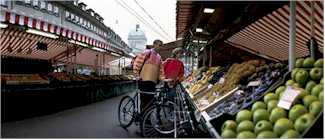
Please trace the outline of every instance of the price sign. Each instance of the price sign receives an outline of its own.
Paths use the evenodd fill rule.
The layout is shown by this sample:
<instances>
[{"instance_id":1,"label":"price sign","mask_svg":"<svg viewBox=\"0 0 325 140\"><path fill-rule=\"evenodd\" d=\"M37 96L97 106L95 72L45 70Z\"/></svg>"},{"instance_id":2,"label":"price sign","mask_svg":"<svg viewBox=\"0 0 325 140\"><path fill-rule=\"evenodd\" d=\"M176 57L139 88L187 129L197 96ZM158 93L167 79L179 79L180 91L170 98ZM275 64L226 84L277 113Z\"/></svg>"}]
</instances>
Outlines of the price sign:
<instances>
[{"instance_id":1,"label":"price sign","mask_svg":"<svg viewBox=\"0 0 325 140\"><path fill-rule=\"evenodd\" d=\"M194 112L196 120L199 122L201 118L202 114L201 116L201 112L200 112L197 110Z\"/></svg>"},{"instance_id":2,"label":"price sign","mask_svg":"<svg viewBox=\"0 0 325 140\"><path fill-rule=\"evenodd\" d=\"M259 86L261 84L261 80L256 80L258 81L253 81L249 82L247 86Z\"/></svg>"},{"instance_id":3,"label":"price sign","mask_svg":"<svg viewBox=\"0 0 325 140\"><path fill-rule=\"evenodd\" d=\"M223 78L220 78L218 82L219 84L223 84L225 81L226 80L222 77Z\"/></svg>"},{"instance_id":4,"label":"price sign","mask_svg":"<svg viewBox=\"0 0 325 140\"><path fill-rule=\"evenodd\" d=\"M283 108L287 110L289 110L292 104L296 98L301 92L301 89L290 86L287 86L286 91L285 89L284 93L279 101L277 106Z\"/></svg>"},{"instance_id":5,"label":"price sign","mask_svg":"<svg viewBox=\"0 0 325 140\"><path fill-rule=\"evenodd\" d=\"M211 84L210 84L208 85L208 89L210 89L214 86Z\"/></svg>"}]
</instances>

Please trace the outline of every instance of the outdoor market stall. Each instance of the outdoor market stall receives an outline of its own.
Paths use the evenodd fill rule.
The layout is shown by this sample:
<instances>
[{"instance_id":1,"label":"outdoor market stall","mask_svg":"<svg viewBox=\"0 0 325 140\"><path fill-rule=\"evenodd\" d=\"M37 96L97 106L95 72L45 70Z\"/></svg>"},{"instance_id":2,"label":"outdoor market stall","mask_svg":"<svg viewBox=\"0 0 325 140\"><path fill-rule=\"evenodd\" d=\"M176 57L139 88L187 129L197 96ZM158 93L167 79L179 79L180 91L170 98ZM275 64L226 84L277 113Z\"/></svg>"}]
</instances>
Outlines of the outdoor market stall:
<instances>
[{"instance_id":1,"label":"outdoor market stall","mask_svg":"<svg viewBox=\"0 0 325 140\"><path fill-rule=\"evenodd\" d=\"M205 127L210 133L212 137L223 138L291 138L304 137L308 138L323 137L322 133L314 133L323 127L322 111L323 93L323 57L318 54L323 51L323 14L323 1L301 1L297 2L189 2L177 2L177 37L185 39L184 49L195 52L192 57L199 60L194 63L201 68L192 71L191 75L182 83L196 109L197 119L202 121ZM236 56L236 47L250 54L241 53L243 58ZM312 43L306 44L312 37L316 39ZM317 47L311 47L311 55L308 50L309 45ZM231 11L235 6L238 12ZM225 47L233 51L224 51Z\"/></svg>"}]
</instances>

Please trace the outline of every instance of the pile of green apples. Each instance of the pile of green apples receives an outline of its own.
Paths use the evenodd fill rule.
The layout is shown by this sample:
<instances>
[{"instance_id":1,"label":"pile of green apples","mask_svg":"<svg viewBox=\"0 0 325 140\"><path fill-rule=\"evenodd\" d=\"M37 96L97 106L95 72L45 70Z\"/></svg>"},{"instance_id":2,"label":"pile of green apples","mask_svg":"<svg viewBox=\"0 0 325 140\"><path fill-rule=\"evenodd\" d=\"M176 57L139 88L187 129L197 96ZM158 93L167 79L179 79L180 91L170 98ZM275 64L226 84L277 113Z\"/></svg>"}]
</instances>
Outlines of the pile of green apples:
<instances>
[{"instance_id":1,"label":"pile of green apples","mask_svg":"<svg viewBox=\"0 0 325 140\"><path fill-rule=\"evenodd\" d=\"M297 138L302 137L302 135L313 123L317 116L323 110L323 59L319 59L315 62L312 58L307 58L305 59L298 59L296 62L296 67L291 74L291 79L286 82L285 85L278 87L273 93L269 93L264 96L262 101L258 101L253 104L250 110L248 109L242 110L236 114L236 120L228 120L223 123L221 130L221 138L237 138L241 139L246 138ZM289 111L277 106L279 101L287 86L292 86L300 88L301 92L296 98Z\"/></svg>"}]
</instances>

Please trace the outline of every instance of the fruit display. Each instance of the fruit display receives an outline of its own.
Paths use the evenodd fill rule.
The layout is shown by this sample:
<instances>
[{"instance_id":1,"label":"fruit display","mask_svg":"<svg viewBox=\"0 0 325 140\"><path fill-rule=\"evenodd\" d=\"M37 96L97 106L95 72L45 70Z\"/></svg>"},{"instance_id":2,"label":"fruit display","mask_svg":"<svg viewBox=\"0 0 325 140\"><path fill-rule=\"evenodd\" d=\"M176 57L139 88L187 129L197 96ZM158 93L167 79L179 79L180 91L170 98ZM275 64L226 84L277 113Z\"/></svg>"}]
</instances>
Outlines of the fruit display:
<instances>
[{"instance_id":1,"label":"fruit display","mask_svg":"<svg viewBox=\"0 0 325 140\"><path fill-rule=\"evenodd\" d=\"M222 134L227 131L232 131L231 135L220 135L224 138L297 138L304 137L304 134L314 125L318 118L322 114L323 108L323 83L321 83L323 78L323 59L319 59L316 61L311 58L304 59L297 59L295 66L297 67L291 72L290 78L286 78L286 80L283 84L267 94L263 96L263 98L255 102L247 108L240 111L234 116L230 120L226 120L222 126L220 134ZM298 93L292 101L292 105L287 109L278 104L283 98L287 98L288 94L292 94L288 87L293 87ZM237 125L232 125L232 127L225 127L231 122L236 122ZM238 128L241 123L245 122L246 126Z\"/></svg>"},{"instance_id":2,"label":"fruit display","mask_svg":"<svg viewBox=\"0 0 325 140\"><path fill-rule=\"evenodd\" d=\"M209 68L206 72L202 72L202 76L203 75L201 79L199 80L194 84L188 88L188 92L194 96L198 93L198 91L202 90L202 89L207 87L208 83L208 81L209 81L213 78L214 74L214 73L218 72L221 68L222 67L213 67ZM195 74L196 76L199 74Z\"/></svg>"},{"instance_id":3,"label":"fruit display","mask_svg":"<svg viewBox=\"0 0 325 140\"><path fill-rule=\"evenodd\" d=\"M277 84L280 79L280 75L283 75L286 71L286 67L285 69L283 64L277 63L269 63L271 64L266 64L259 68L258 69L254 74L247 78L242 79L239 84L238 88L233 92L235 93L229 93L229 96L224 96L222 100L221 100L213 106L210 108L214 108L212 110L208 112L209 115L215 117L219 116L225 113L233 115L234 114L235 114L243 108L245 108L250 105L257 100L261 98L265 94L268 89L269 91L272 86L272 85ZM270 100L278 97L274 95L273 96L268 95L265 99L266 100ZM264 105L260 104L256 107L256 109ZM268 104L265 104L265 109L267 105ZM251 84L254 83L256 84Z\"/></svg>"},{"instance_id":4,"label":"fruit display","mask_svg":"<svg viewBox=\"0 0 325 140\"><path fill-rule=\"evenodd\" d=\"M49 82L49 80L45 77L43 77L38 74L1 74L1 80L2 84L13 85L30 84L48 84Z\"/></svg>"},{"instance_id":5,"label":"fruit display","mask_svg":"<svg viewBox=\"0 0 325 140\"><path fill-rule=\"evenodd\" d=\"M213 78L219 77L218 78L219 81L216 83L204 93L203 92L204 95L197 98L195 100L200 108L203 108L209 104L213 103L213 102L232 90L239 86L240 83L247 78L257 72L262 70L266 68L265 62L262 60L250 60L244 62L240 64L236 64L231 65L227 72L221 71L216 74L218 76L212 77ZM213 81L217 81L216 79L213 79ZM221 74L223 74L222 78L221 79Z\"/></svg>"}]
</instances>

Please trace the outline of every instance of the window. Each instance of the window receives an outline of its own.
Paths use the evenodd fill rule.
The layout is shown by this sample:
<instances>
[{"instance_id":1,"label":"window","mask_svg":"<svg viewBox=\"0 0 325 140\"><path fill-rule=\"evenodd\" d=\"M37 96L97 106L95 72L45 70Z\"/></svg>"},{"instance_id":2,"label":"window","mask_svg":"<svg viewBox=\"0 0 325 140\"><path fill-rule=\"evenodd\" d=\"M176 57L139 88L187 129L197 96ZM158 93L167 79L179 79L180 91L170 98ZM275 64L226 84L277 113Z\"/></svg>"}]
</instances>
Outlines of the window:
<instances>
[{"instance_id":1,"label":"window","mask_svg":"<svg viewBox=\"0 0 325 140\"><path fill-rule=\"evenodd\" d=\"M71 20L74 21L75 20L75 16L72 12L70 15L71 15Z\"/></svg>"},{"instance_id":2,"label":"window","mask_svg":"<svg viewBox=\"0 0 325 140\"><path fill-rule=\"evenodd\" d=\"M46 11L46 2L45 1L41 1L40 4L41 9L45 9Z\"/></svg>"},{"instance_id":3,"label":"window","mask_svg":"<svg viewBox=\"0 0 325 140\"><path fill-rule=\"evenodd\" d=\"M31 5L31 0L25 0L25 4L27 5Z\"/></svg>"},{"instance_id":4,"label":"window","mask_svg":"<svg viewBox=\"0 0 325 140\"><path fill-rule=\"evenodd\" d=\"M87 27L89 30L91 25L89 24L91 23L87 21Z\"/></svg>"},{"instance_id":5,"label":"window","mask_svg":"<svg viewBox=\"0 0 325 140\"><path fill-rule=\"evenodd\" d=\"M48 3L47 8L48 11L52 13L53 11L53 7L51 3Z\"/></svg>"},{"instance_id":6,"label":"window","mask_svg":"<svg viewBox=\"0 0 325 140\"><path fill-rule=\"evenodd\" d=\"M58 17L59 13L59 8L57 6L53 6L54 8L54 12Z\"/></svg>"},{"instance_id":7,"label":"window","mask_svg":"<svg viewBox=\"0 0 325 140\"><path fill-rule=\"evenodd\" d=\"M20 5L23 5L25 1L26 0L17 0L16 3ZM6 5L5 2L5 0L0 0L1 5ZM4 1L3 3L1 2Z\"/></svg>"},{"instance_id":8,"label":"window","mask_svg":"<svg viewBox=\"0 0 325 140\"><path fill-rule=\"evenodd\" d=\"M39 1L37 0L33 0L32 3L33 7L35 8L39 8Z\"/></svg>"},{"instance_id":9,"label":"window","mask_svg":"<svg viewBox=\"0 0 325 140\"><path fill-rule=\"evenodd\" d=\"M81 17L80 20L79 24L82 25L83 25L83 19Z\"/></svg>"},{"instance_id":10,"label":"window","mask_svg":"<svg viewBox=\"0 0 325 140\"><path fill-rule=\"evenodd\" d=\"M6 1L4 0L0 0L0 5L3 6L7 6L6 3Z\"/></svg>"},{"instance_id":11,"label":"window","mask_svg":"<svg viewBox=\"0 0 325 140\"><path fill-rule=\"evenodd\" d=\"M79 23L79 17L77 16L75 16L75 22L78 23Z\"/></svg>"},{"instance_id":12,"label":"window","mask_svg":"<svg viewBox=\"0 0 325 140\"><path fill-rule=\"evenodd\" d=\"M71 18L70 12L66 11L66 16L65 17L70 20Z\"/></svg>"}]
</instances>

